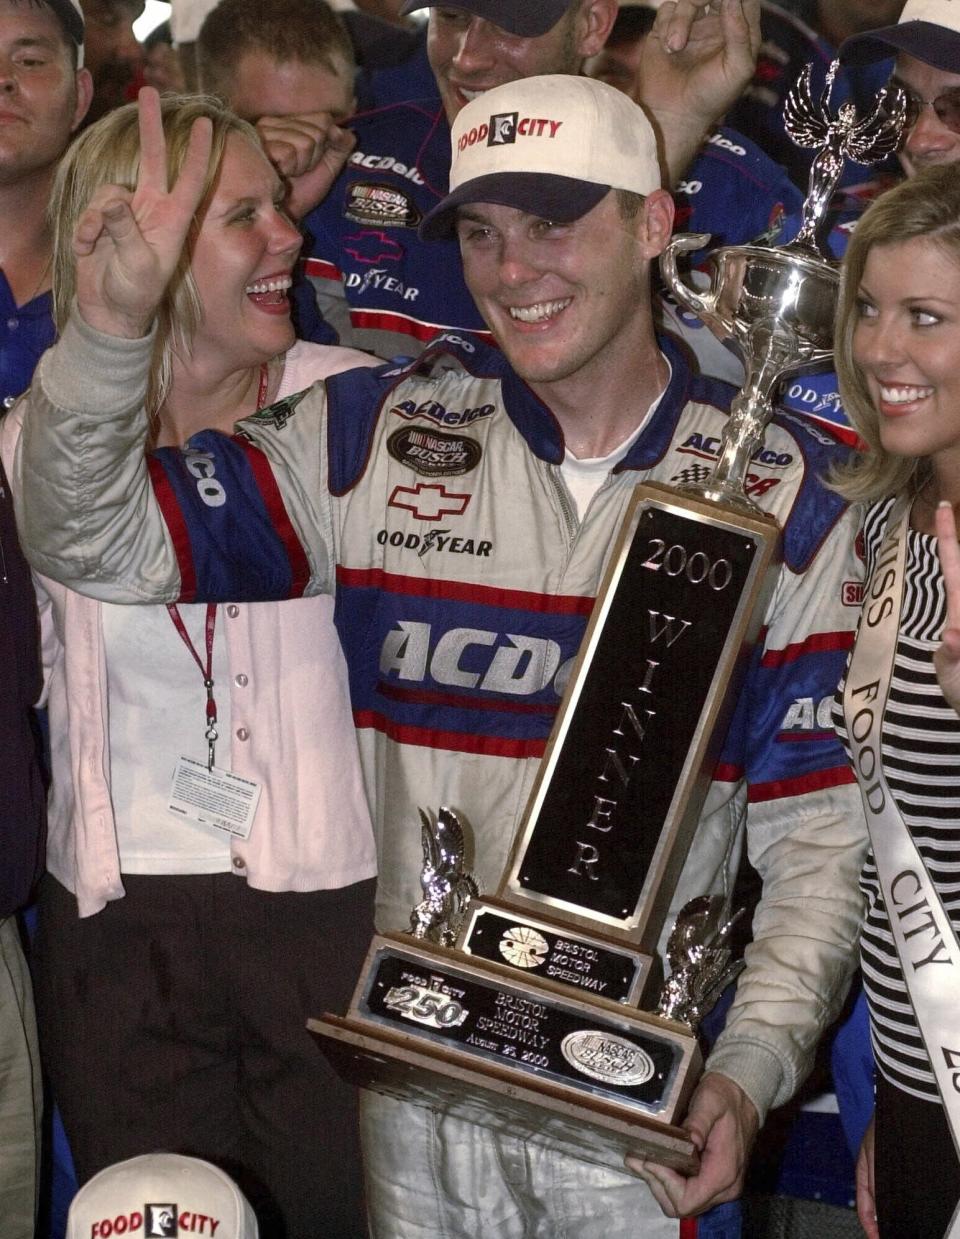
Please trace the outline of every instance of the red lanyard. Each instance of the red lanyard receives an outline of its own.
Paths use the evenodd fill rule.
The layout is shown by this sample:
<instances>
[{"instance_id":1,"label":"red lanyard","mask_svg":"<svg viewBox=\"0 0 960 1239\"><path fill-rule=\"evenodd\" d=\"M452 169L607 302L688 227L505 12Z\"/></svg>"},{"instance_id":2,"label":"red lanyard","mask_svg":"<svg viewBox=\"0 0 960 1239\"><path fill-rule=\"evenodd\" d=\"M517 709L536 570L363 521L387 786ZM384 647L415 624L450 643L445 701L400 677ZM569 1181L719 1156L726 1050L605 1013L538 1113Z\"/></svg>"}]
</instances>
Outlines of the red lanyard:
<instances>
[{"instance_id":1,"label":"red lanyard","mask_svg":"<svg viewBox=\"0 0 960 1239\"><path fill-rule=\"evenodd\" d=\"M217 604L211 603L206 607L205 638L206 662L202 661L188 633L176 604L168 604L167 608L176 629L201 672L207 697L205 710L206 722L205 738L208 744L208 769L212 770L215 763L215 745L218 738L217 721L217 708L214 696L214 681L212 673L213 646L217 611Z\"/></svg>"},{"instance_id":2,"label":"red lanyard","mask_svg":"<svg viewBox=\"0 0 960 1239\"><path fill-rule=\"evenodd\" d=\"M268 363L262 363L259 375L259 381L256 412L259 412L263 407L266 398L268 385Z\"/></svg>"},{"instance_id":3,"label":"red lanyard","mask_svg":"<svg viewBox=\"0 0 960 1239\"><path fill-rule=\"evenodd\" d=\"M214 689L212 662L217 610L217 604L209 603L206 610L205 631L205 646L206 662L202 661L190 637L176 604L167 604L168 612L177 631L201 672L206 693L206 705L205 710L206 728L204 734L208 744L208 770L212 770L215 763L215 747L218 736L217 724L218 718ZM263 362L260 370L257 403L257 412L263 407L268 385L268 364Z\"/></svg>"}]
</instances>

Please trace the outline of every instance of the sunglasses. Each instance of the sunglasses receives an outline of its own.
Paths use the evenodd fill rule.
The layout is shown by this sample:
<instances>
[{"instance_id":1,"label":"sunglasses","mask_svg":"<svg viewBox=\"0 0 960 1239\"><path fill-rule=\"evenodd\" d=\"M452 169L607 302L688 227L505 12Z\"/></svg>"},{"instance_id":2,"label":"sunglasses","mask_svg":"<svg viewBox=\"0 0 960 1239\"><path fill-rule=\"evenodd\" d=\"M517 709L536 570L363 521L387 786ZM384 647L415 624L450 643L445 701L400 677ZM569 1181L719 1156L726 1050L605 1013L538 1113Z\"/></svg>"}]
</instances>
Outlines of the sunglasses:
<instances>
[{"instance_id":1,"label":"sunglasses","mask_svg":"<svg viewBox=\"0 0 960 1239\"><path fill-rule=\"evenodd\" d=\"M928 106L932 107L939 121L953 133L960 134L960 86L950 89L932 99L924 99L896 78L893 83L902 89L906 97L906 112L904 130L904 135L917 124L924 109Z\"/></svg>"}]
</instances>

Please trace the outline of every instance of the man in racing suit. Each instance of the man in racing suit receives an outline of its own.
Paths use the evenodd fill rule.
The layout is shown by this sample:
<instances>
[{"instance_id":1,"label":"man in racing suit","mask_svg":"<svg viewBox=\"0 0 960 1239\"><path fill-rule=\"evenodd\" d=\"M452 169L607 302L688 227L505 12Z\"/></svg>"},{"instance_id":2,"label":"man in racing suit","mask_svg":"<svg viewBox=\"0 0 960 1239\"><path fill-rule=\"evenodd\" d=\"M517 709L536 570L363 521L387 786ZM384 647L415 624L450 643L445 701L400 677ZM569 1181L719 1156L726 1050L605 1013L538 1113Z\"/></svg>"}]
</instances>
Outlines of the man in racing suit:
<instances>
[{"instance_id":1,"label":"man in racing suit","mask_svg":"<svg viewBox=\"0 0 960 1239\"><path fill-rule=\"evenodd\" d=\"M144 464L142 400L154 309L196 202L177 183L165 210L169 236L140 234L138 218L157 196L155 168L142 171L147 186L88 211L78 313L40 368L22 438L22 521L37 569L110 601L253 600L335 589L366 783L379 837L379 926L402 929L419 894L419 808L450 804L471 823L479 880L492 889L502 869L634 482L703 479L715 454L733 391L690 374L681 351L653 335L649 269L669 238L673 203L660 187L653 134L640 109L616 90L585 78L553 76L514 81L469 104L454 127L453 191L424 227L443 232L455 214L469 285L503 351L448 335L413 364L347 373L245 420L234 439L208 431ZM572 1235L585 1239L678 1234L676 1219L736 1195L758 1122L799 1086L820 1033L836 1012L853 968L861 905L856 881L866 841L857 794L837 739L817 721L839 678L859 608L853 518L818 480L840 449L806 422L786 416L774 420L747 473L747 488L784 526L784 560L675 899L729 890L745 839L764 886L733 1008L690 1104L686 1124L701 1154L700 1171L689 1179L650 1164L634 1166L646 1182L410 1104L367 1094L365 1138L372 1233L378 1237Z\"/></svg>"}]
</instances>

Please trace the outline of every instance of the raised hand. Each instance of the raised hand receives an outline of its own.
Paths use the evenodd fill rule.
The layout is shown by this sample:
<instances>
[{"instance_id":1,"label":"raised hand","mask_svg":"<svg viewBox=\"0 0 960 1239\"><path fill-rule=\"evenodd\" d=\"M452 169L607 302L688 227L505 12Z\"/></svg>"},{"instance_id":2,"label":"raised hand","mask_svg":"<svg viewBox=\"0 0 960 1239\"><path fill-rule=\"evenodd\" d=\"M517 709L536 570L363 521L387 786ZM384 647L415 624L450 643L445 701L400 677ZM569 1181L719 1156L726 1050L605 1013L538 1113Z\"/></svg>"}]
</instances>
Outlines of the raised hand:
<instances>
[{"instance_id":1,"label":"raised hand","mask_svg":"<svg viewBox=\"0 0 960 1239\"><path fill-rule=\"evenodd\" d=\"M115 185L100 185L78 222L72 243L77 266L77 297L80 314L89 325L107 334L128 338L139 338L147 332L183 248L190 225L201 199L211 151L211 122L205 117L194 122L181 172L172 188L168 186L166 150L158 92L146 86L139 93L140 168L134 191Z\"/></svg>"},{"instance_id":2,"label":"raised hand","mask_svg":"<svg viewBox=\"0 0 960 1239\"><path fill-rule=\"evenodd\" d=\"M934 666L941 689L947 702L960 714L960 550L953 507L945 500L938 505L935 515L938 551L946 594L947 614L941 645L934 654Z\"/></svg>"},{"instance_id":3,"label":"raised hand","mask_svg":"<svg viewBox=\"0 0 960 1239\"><path fill-rule=\"evenodd\" d=\"M356 138L352 132L337 126L328 112L316 112L278 117L261 117L256 126L267 155L287 184L287 193L284 204L287 213L296 221L301 218L325 197L355 146Z\"/></svg>"},{"instance_id":4,"label":"raised hand","mask_svg":"<svg viewBox=\"0 0 960 1239\"><path fill-rule=\"evenodd\" d=\"M760 0L668 0L660 6L652 31L644 41L640 74L640 102L651 111L661 131L671 182L676 183L711 127L720 120L727 109L737 100L754 73L760 42Z\"/></svg>"}]
</instances>

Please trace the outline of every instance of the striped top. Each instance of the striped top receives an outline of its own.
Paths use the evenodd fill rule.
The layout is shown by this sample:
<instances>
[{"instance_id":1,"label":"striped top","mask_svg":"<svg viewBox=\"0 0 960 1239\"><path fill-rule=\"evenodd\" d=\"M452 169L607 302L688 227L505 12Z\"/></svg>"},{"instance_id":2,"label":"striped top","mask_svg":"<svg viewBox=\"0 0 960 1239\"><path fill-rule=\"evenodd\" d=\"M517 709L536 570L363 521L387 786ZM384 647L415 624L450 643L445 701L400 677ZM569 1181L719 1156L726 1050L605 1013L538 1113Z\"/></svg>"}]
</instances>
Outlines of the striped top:
<instances>
[{"instance_id":1,"label":"striped top","mask_svg":"<svg viewBox=\"0 0 960 1239\"><path fill-rule=\"evenodd\" d=\"M942 699L931 657L939 645L947 611L935 537L912 530L908 531L906 579L893 678L882 728L883 766L891 792L956 930L960 930L960 716ZM868 903L861 948L864 985L870 1009L873 1046L879 1070L889 1083L916 1097L937 1100L939 1095L907 993L889 924L871 849L862 870L861 886ZM869 508L864 527L868 574L873 568L894 499L888 498ZM842 684L834 704L834 721L844 745L848 745L842 710Z\"/></svg>"}]
</instances>

